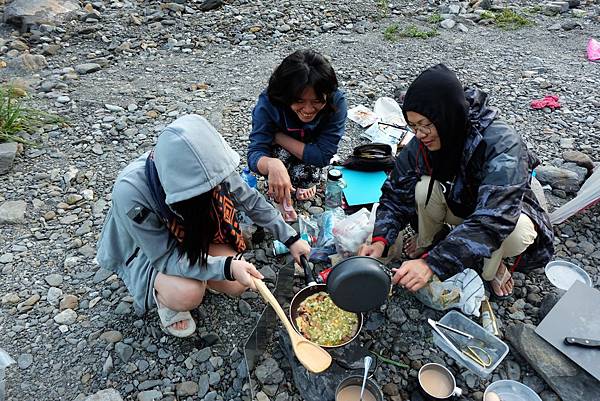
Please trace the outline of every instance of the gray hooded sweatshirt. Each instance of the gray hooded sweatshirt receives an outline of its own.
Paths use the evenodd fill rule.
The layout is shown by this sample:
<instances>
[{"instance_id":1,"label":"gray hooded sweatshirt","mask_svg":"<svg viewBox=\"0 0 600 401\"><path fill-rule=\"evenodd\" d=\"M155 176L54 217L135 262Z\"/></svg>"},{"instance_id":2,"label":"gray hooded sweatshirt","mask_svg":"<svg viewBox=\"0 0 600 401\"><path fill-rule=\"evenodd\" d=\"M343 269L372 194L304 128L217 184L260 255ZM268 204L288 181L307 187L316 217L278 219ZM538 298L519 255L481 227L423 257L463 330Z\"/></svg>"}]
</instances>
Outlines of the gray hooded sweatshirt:
<instances>
[{"instance_id":1,"label":"gray hooded sweatshirt","mask_svg":"<svg viewBox=\"0 0 600 401\"><path fill-rule=\"evenodd\" d=\"M158 207L153 200L147 181L145 171L146 153L128 165L119 175L113 188L112 205L104 224L98 246L97 260L103 268L117 272L133 296L136 310L141 313L155 305L152 295L155 277L159 271L167 275L186 277L197 280L224 280L225 256L209 256L207 266L191 265L187 257L179 250L177 241L165 225L158 212ZM196 115L185 115L166 127L159 137L154 152L154 159L159 178L165 192L167 206L209 191L221 183L227 189L237 209L246 213L256 224L270 230L278 240L286 241L297 233L284 221L281 215L256 189L252 189L244 182L236 171L239 164L239 156L204 118Z\"/></svg>"}]
</instances>

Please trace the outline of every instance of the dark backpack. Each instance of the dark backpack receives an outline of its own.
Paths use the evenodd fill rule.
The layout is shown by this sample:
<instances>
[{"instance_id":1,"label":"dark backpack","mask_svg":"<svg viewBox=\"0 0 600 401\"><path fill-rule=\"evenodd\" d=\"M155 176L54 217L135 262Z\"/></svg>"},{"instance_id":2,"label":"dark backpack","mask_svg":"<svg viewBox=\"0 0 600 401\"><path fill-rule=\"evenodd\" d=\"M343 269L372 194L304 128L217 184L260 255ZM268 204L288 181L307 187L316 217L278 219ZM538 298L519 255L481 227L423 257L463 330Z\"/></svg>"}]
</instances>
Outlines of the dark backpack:
<instances>
[{"instance_id":1,"label":"dark backpack","mask_svg":"<svg viewBox=\"0 0 600 401\"><path fill-rule=\"evenodd\" d=\"M359 171L388 171L393 169L394 165L394 157L392 154L392 149L390 145L381 143L370 143L355 147L352 155L345 160L342 165L347 168Z\"/></svg>"}]
</instances>

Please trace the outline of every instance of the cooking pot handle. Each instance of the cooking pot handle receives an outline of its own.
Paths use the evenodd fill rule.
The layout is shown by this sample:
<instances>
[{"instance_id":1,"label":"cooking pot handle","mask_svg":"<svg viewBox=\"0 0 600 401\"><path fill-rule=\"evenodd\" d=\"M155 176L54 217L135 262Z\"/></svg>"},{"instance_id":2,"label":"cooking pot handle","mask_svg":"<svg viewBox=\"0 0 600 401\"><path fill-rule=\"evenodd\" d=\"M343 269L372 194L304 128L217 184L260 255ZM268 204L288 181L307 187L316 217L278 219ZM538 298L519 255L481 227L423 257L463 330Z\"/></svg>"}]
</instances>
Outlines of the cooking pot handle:
<instances>
[{"instance_id":1,"label":"cooking pot handle","mask_svg":"<svg viewBox=\"0 0 600 401\"><path fill-rule=\"evenodd\" d=\"M310 267L308 260L305 255L300 255L300 259L305 276L305 280L308 286L316 285L317 283L312 270Z\"/></svg>"}]
</instances>

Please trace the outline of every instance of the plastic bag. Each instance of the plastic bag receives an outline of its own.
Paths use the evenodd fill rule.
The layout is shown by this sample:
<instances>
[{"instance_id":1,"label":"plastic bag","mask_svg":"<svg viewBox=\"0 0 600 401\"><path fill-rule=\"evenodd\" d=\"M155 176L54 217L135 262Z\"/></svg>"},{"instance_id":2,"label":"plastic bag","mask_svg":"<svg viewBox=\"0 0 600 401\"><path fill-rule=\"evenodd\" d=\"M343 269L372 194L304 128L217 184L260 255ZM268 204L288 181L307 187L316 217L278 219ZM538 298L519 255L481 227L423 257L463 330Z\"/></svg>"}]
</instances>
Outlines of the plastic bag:
<instances>
[{"instance_id":1,"label":"plastic bag","mask_svg":"<svg viewBox=\"0 0 600 401\"><path fill-rule=\"evenodd\" d=\"M435 275L433 281L415 293L416 298L429 307L437 310L460 309L464 314L479 317L481 304L485 294L483 282L480 276L473 269L465 269L465 270L453 276L442 282Z\"/></svg>"},{"instance_id":2,"label":"plastic bag","mask_svg":"<svg viewBox=\"0 0 600 401\"><path fill-rule=\"evenodd\" d=\"M600 169L597 168L595 172L588 178L578 192L576 197L571 200L559 208L553 211L550 215L551 224L559 224L578 212L599 202L600 200Z\"/></svg>"},{"instance_id":3,"label":"plastic bag","mask_svg":"<svg viewBox=\"0 0 600 401\"><path fill-rule=\"evenodd\" d=\"M393 98L387 97L381 97L376 100L374 107L374 111L381 119L381 121L391 124L397 125L403 127L407 125L403 115L403 111L397 102Z\"/></svg>"},{"instance_id":4,"label":"plastic bag","mask_svg":"<svg viewBox=\"0 0 600 401\"><path fill-rule=\"evenodd\" d=\"M319 230L318 219L312 216L298 215L299 232L301 235L305 235L309 238L308 242L310 246L314 246L316 244L319 234Z\"/></svg>"},{"instance_id":5,"label":"plastic bag","mask_svg":"<svg viewBox=\"0 0 600 401\"><path fill-rule=\"evenodd\" d=\"M333 229L337 253L344 258L355 255L359 247L366 242L373 231L373 222L371 218L371 214L366 208L362 208L357 212L336 223Z\"/></svg>"},{"instance_id":6,"label":"plastic bag","mask_svg":"<svg viewBox=\"0 0 600 401\"><path fill-rule=\"evenodd\" d=\"M5 401L5 385L4 381L5 377L5 368L16 362L4 351L4 350L0 348L0 401Z\"/></svg>"},{"instance_id":7,"label":"plastic bag","mask_svg":"<svg viewBox=\"0 0 600 401\"><path fill-rule=\"evenodd\" d=\"M0 348L0 369L4 369L15 362L4 350Z\"/></svg>"},{"instance_id":8,"label":"plastic bag","mask_svg":"<svg viewBox=\"0 0 600 401\"><path fill-rule=\"evenodd\" d=\"M257 226L253 222L244 212L238 210L237 215L240 228L247 249L253 249L253 237L257 230Z\"/></svg>"},{"instance_id":9,"label":"plastic bag","mask_svg":"<svg viewBox=\"0 0 600 401\"><path fill-rule=\"evenodd\" d=\"M314 262L322 262L326 263L329 259L329 255L336 253L335 240L333 232L333 228L338 221L343 219L345 216L344 212L342 208L335 208L335 209L323 212L318 218L318 234L317 241L310 254L310 260Z\"/></svg>"}]
</instances>

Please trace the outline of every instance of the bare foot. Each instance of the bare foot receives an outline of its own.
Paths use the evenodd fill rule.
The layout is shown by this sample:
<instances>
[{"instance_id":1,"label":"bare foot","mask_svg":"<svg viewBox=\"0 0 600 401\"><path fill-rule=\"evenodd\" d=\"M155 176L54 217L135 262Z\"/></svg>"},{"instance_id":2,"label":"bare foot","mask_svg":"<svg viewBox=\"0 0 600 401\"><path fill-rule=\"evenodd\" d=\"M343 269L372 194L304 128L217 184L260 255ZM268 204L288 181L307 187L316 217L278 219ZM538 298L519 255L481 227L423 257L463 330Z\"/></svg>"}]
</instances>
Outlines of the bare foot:
<instances>
[{"instance_id":1,"label":"bare foot","mask_svg":"<svg viewBox=\"0 0 600 401\"><path fill-rule=\"evenodd\" d=\"M297 188L296 193L296 198L301 201L310 200L314 198L316 194L316 185L309 188L304 189L302 188Z\"/></svg>"},{"instance_id":2,"label":"bare foot","mask_svg":"<svg viewBox=\"0 0 600 401\"><path fill-rule=\"evenodd\" d=\"M495 277L491 282L492 289L496 295L501 297L511 295L513 291L514 283L512 276L508 270L503 262L501 262L498 269Z\"/></svg>"},{"instance_id":3,"label":"bare foot","mask_svg":"<svg viewBox=\"0 0 600 401\"><path fill-rule=\"evenodd\" d=\"M188 325L188 321L187 320L183 320L175 323L168 327L171 327L177 330L183 330L187 329Z\"/></svg>"}]
</instances>

